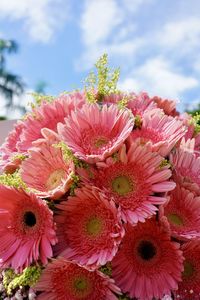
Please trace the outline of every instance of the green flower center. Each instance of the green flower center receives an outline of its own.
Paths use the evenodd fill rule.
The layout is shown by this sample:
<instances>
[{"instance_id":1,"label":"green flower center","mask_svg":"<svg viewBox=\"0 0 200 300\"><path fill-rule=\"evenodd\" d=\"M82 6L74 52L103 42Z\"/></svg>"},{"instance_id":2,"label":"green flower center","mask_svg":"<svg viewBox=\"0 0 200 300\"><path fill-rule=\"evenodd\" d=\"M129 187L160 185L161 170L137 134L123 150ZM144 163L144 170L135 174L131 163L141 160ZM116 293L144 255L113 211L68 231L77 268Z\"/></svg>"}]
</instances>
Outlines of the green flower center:
<instances>
[{"instance_id":1,"label":"green flower center","mask_svg":"<svg viewBox=\"0 0 200 300\"><path fill-rule=\"evenodd\" d=\"M101 233L102 229L102 220L96 217L92 217L87 223L86 226L86 230L89 235L95 237L99 235Z\"/></svg>"},{"instance_id":2,"label":"green flower center","mask_svg":"<svg viewBox=\"0 0 200 300\"><path fill-rule=\"evenodd\" d=\"M178 226L182 226L184 223L182 219L179 215L175 214L169 214L167 217L170 223L171 223Z\"/></svg>"},{"instance_id":3,"label":"green flower center","mask_svg":"<svg viewBox=\"0 0 200 300\"><path fill-rule=\"evenodd\" d=\"M117 177L113 179L112 183L112 187L113 191L117 193L122 196L126 195L127 194L133 190L133 185L128 176L122 175L121 176L117 176Z\"/></svg>"},{"instance_id":4,"label":"green flower center","mask_svg":"<svg viewBox=\"0 0 200 300\"><path fill-rule=\"evenodd\" d=\"M74 282L73 286L74 286L75 293L76 297L78 297L80 299L84 298L90 295L90 294L92 290L91 282L86 278L84 277L80 277L74 280Z\"/></svg>"},{"instance_id":5,"label":"green flower center","mask_svg":"<svg viewBox=\"0 0 200 300\"><path fill-rule=\"evenodd\" d=\"M184 262L184 266L183 277L189 278L190 277L194 274L195 270L195 269L191 262L190 262L186 260Z\"/></svg>"},{"instance_id":6,"label":"green flower center","mask_svg":"<svg viewBox=\"0 0 200 300\"><path fill-rule=\"evenodd\" d=\"M94 143L95 147L97 148L101 148L102 146L107 144L107 142L108 142L106 138L102 137L101 137L97 139L96 139Z\"/></svg>"}]
</instances>

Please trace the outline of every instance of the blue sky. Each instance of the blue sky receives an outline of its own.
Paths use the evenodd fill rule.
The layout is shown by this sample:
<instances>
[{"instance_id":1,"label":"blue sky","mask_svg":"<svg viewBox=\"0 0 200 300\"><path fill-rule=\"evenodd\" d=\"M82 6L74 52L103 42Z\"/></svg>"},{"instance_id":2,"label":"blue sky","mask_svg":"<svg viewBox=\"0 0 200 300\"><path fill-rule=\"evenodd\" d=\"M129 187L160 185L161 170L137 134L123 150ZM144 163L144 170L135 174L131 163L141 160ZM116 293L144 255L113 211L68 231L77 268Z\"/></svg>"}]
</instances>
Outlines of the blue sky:
<instances>
[{"instance_id":1,"label":"blue sky","mask_svg":"<svg viewBox=\"0 0 200 300\"><path fill-rule=\"evenodd\" d=\"M193 107L200 101L200 0L194 0L52 0L0 0L0 37L7 39L15 39L20 45L20 50L18 54L9 57L8 68L23 77L27 85L27 92L33 89L39 80L47 81L47 93L55 95L65 90L69 90L80 87L82 81L97 59L102 53L107 52L112 66L121 66L121 75L119 85L124 90L133 90L137 92L145 90L151 95L158 95L181 101L180 108Z\"/></svg>"}]
</instances>

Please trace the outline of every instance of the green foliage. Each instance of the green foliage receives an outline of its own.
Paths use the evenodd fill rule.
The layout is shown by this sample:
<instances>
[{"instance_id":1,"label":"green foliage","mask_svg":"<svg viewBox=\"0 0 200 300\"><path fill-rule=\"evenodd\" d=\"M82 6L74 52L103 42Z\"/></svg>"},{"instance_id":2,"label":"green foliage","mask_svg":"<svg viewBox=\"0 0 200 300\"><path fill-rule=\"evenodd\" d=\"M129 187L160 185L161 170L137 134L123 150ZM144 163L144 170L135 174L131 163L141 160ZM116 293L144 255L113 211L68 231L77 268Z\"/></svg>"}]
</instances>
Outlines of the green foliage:
<instances>
[{"instance_id":1,"label":"green foliage","mask_svg":"<svg viewBox=\"0 0 200 300\"><path fill-rule=\"evenodd\" d=\"M49 103L53 102L54 99L55 101L55 97L49 95L45 95L36 93L32 93L30 94L34 97L35 103L31 103L28 105L30 105L32 109L34 109L39 106L44 102L49 102Z\"/></svg>"},{"instance_id":2,"label":"green foliage","mask_svg":"<svg viewBox=\"0 0 200 300\"><path fill-rule=\"evenodd\" d=\"M135 127L140 129L142 126L142 117L141 119L140 115L136 115L135 118L134 123Z\"/></svg>"},{"instance_id":3,"label":"green foliage","mask_svg":"<svg viewBox=\"0 0 200 300\"><path fill-rule=\"evenodd\" d=\"M95 65L96 69L96 74L94 71L90 72L89 76L86 78L85 83L85 89L87 98L89 103L102 102L104 96L119 92L117 89L117 84L119 77L120 72L119 68L114 70L108 67L108 58L107 54L103 54L99 59Z\"/></svg>"},{"instance_id":4,"label":"green foliage","mask_svg":"<svg viewBox=\"0 0 200 300\"><path fill-rule=\"evenodd\" d=\"M101 267L100 268L99 270L106 275L110 277L112 276L112 267L111 262L108 262L107 264Z\"/></svg>"},{"instance_id":5,"label":"green foliage","mask_svg":"<svg viewBox=\"0 0 200 300\"><path fill-rule=\"evenodd\" d=\"M27 190L28 189L26 185L23 181L19 173L17 172L16 172L12 174L5 174L5 173L0 175L0 184L6 185L7 186L14 187L18 189L21 188L25 190Z\"/></svg>"},{"instance_id":6,"label":"green foliage","mask_svg":"<svg viewBox=\"0 0 200 300\"><path fill-rule=\"evenodd\" d=\"M75 195L75 189L78 187L80 180L79 176L75 175L75 174L74 172L71 176L72 180L73 178L73 183L71 184L70 191L70 195L73 196Z\"/></svg>"},{"instance_id":7,"label":"green foliage","mask_svg":"<svg viewBox=\"0 0 200 300\"><path fill-rule=\"evenodd\" d=\"M195 134L198 134L200 131L200 113L195 113L197 114L193 115L192 122L194 124L195 128Z\"/></svg>"},{"instance_id":8,"label":"green foliage","mask_svg":"<svg viewBox=\"0 0 200 300\"><path fill-rule=\"evenodd\" d=\"M15 274L15 272L11 269L6 270L3 279L3 284L5 288L7 291L8 295L12 294L12 291L19 287L28 286L32 286L39 280L41 273L42 270L41 267L37 266L32 266L25 268L21 274Z\"/></svg>"},{"instance_id":9,"label":"green foliage","mask_svg":"<svg viewBox=\"0 0 200 300\"><path fill-rule=\"evenodd\" d=\"M117 299L122 300L130 300L132 299L125 295L121 295L117 297L119 298Z\"/></svg>"}]
</instances>

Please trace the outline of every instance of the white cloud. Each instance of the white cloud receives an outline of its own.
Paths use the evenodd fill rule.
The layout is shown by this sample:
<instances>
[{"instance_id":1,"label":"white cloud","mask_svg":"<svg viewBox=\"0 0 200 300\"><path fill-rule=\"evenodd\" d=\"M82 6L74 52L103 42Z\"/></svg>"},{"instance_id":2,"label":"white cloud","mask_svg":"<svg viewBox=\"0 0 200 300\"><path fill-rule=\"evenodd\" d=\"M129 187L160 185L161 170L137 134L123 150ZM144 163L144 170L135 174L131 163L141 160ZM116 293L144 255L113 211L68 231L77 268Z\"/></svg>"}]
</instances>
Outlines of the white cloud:
<instances>
[{"instance_id":1,"label":"white cloud","mask_svg":"<svg viewBox=\"0 0 200 300\"><path fill-rule=\"evenodd\" d=\"M164 47L170 48L174 51L177 47L179 50L179 52L195 51L198 46L199 49L200 39L200 19L196 17L191 17L189 18L183 19L181 20L173 21L166 23L162 31L158 35L157 39L159 44Z\"/></svg>"},{"instance_id":2,"label":"white cloud","mask_svg":"<svg viewBox=\"0 0 200 300\"><path fill-rule=\"evenodd\" d=\"M83 35L83 40L86 45L90 45L96 43L98 43L105 40L116 26L122 22L122 12L118 6L115 0L87 0L85 4L84 10L82 15L80 27L81 27Z\"/></svg>"},{"instance_id":3,"label":"white cloud","mask_svg":"<svg viewBox=\"0 0 200 300\"><path fill-rule=\"evenodd\" d=\"M126 78L120 83L120 87L125 90L135 90L138 92L142 90L146 90L152 95L158 95L169 98L179 99L184 92L190 89L196 88L199 84L198 80L194 77L185 75L176 71L170 62L161 57L156 57L147 60L144 64L136 68L132 74Z\"/></svg>"},{"instance_id":4,"label":"white cloud","mask_svg":"<svg viewBox=\"0 0 200 300\"><path fill-rule=\"evenodd\" d=\"M13 21L18 20L22 20L24 24L24 28L28 33L33 40L41 42L49 42L53 38L55 31L59 29L64 23L68 17L68 0L0 0L0 18L9 19Z\"/></svg>"}]
</instances>

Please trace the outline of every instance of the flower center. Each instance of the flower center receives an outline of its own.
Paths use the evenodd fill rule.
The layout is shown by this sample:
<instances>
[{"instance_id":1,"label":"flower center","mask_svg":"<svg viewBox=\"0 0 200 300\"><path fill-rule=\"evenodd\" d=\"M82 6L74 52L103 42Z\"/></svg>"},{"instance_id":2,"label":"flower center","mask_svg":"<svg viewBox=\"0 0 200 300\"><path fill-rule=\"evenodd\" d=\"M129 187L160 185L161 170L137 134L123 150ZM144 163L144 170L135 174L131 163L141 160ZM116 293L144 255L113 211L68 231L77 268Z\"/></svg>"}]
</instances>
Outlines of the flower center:
<instances>
[{"instance_id":1,"label":"flower center","mask_svg":"<svg viewBox=\"0 0 200 300\"><path fill-rule=\"evenodd\" d=\"M190 277L194 274L195 270L195 269L191 262L190 262L186 260L184 262L184 266L183 277L189 278Z\"/></svg>"},{"instance_id":2,"label":"flower center","mask_svg":"<svg viewBox=\"0 0 200 300\"><path fill-rule=\"evenodd\" d=\"M63 177L64 177L65 173L66 172L62 169L57 169L59 170L56 170L52 173L50 175L46 183L46 188L49 190L51 190L55 188L60 185L61 182Z\"/></svg>"},{"instance_id":3,"label":"flower center","mask_svg":"<svg viewBox=\"0 0 200 300\"><path fill-rule=\"evenodd\" d=\"M175 214L168 214L167 219L168 217L169 222L175 224L173 225L182 226L184 223L182 219L179 215Z\"/></svg>"},{"instance_id":4,"label":"flower center","mask_svg":"<svg viewBox=\"0 0 200 300\"><path fill-rule=\"evenodd\" d=\"M80 298L78 299L84 298L90 295L92 289L91 288L91 283L87 278L83 277L80 277L74 280L74 286L76 297Z\"/></svg>"},{"instance_id":5,"label":"flower center","mask_svg":"<svg viewBox=\"0 0 200 300\"><path fill-rule=\"evenodd\" d=\"M102 229L102 222L99 218L95 217L91 218L87 223L86 226L86 230L89 235L92 236L96 237L97 236L101 233Z\"/></svg>"},{"instance_id":6,"label":"flower center","mask_svg":"<svg viewBox=\"0 0 200 300\"><path fill-rule=\"evenodd\" d=\"M96 139L94 143L94 144L96 148L100 148L104 145L108 143L108 140L106 138L102 137L101 137L97 139Z\"/></svg>"},{"instance_id":7,"label":"flower center","mask_svg":"<svg viewBox=\"0 0 200 300\"><path fill-rule=\"evenodd\" d=\"M36 223L36 217L33 212L29 211L25 213L23 217L23 220L25 224L29 227L33 227Z\"/></svg>"},{"instance_id":8,"label":"flower center","mask_svg":"<svg viewBox=\"0 0 200 300\"><path fill-rule=\"evenodd\" d=\"M155 256L157 252L156 248L152 242L148 241L141 241L138 246L137 251L139 255L143 260L147 261L151 260Z\"/></svg>"},{"instance_id":9,"label":"flower center","mask_svg":"<svg viewBox=\"0 0 200 300\"><path fill-rule=\"evenodd\" d=\"M129 177L123 175L121 176L117 176L117 177L113 179L112 184L112 188L114 192L118 193L118 194L123 196L132 191L133 190L133 186L129 178Z\"/></svg>"}]
</instances>

